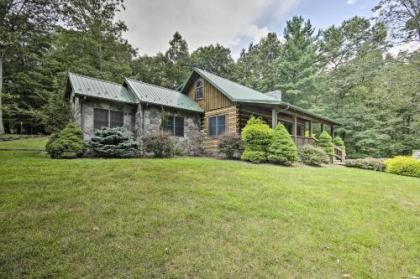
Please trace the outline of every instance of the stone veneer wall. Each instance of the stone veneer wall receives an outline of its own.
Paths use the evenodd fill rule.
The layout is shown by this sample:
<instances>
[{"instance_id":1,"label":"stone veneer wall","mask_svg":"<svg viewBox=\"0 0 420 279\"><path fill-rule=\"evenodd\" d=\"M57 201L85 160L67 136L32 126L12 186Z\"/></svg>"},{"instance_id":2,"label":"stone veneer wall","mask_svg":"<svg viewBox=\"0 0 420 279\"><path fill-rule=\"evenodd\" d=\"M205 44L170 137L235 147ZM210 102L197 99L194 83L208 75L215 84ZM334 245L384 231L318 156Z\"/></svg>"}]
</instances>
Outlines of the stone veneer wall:
<instances>
[{"instance_id":1,"label":"stone veneer wall","mask_svg":"<svg viewBox=\"0 0 420 279\"><path fill-rule=\"evenodd\" d=\"M135 133L135 119L136 105L127 104L96 99L86 99L86 100L76 97L73 105L72 106L72 111L74 120L81 128L83 132L85 140L89 140L93 136L94 132L94 121L93 117L94 113L94 108L98 108L119 111L123 111L124 115L124 127L130 132L134 135Z\"/></svg>"},{"instance_id":2,"label":"stone veneer wall","mask_svg":"<svg viewBox=\"0 0 420 279\"><path fill-rule=\"evenodd\" d=\"M89 140L94 134L94 119L93 121L94 108L98 108L121 111L124 111L124 125L137 139L141 145L141 136L161 131L162 115L162 108L157 106L144 104L133 105L97 99L84 99L74 95L70 99L71 108L73 119L81 128L83 132L85 140ZM165 113L168 115L184 116L184 137L173 137L185 151L185 145L190 144L192 135L199 133L201 128L200 121L200 114L176 109L165 108Z\"/></svg>"},{"instance_id":3,"label":"stone veneer wall","mask_svg":"<svg viewBox=\"0 0 420 279\"><path fill-rule=\"evenodd\" d=\"M201 128L200 121L200 115L201 114L167 108L166 107L165 112L167 115L171 115L180 116L184 117L184 137L173 137L178 144L183 147L185 152L185 146L191 138L194 133L199 133ZM144 123L142 127L142 135L146 135L154 133L161 131L162 115L162 111L161 107L144 105L142 106L144 118Z\"/></svg>"}]
</instances>

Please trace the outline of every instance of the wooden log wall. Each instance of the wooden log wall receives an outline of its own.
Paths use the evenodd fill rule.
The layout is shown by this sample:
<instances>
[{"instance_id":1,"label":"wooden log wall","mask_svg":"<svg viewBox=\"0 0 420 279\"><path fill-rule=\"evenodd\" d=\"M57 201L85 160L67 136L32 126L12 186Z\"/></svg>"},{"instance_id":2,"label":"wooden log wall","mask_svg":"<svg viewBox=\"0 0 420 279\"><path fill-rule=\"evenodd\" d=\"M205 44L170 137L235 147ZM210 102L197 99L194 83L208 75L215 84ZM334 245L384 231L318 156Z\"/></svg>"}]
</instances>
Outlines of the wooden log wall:
<instances>
[{"instance_id":1,"label":"wooden log wall","mask_svg":"<svg viewBox=\"0 0 420 279\"><path fill-rule=\"evenodd\" d=\"M213 137L208 136L208 128L209 123L208 119L212 116L225 115L225 134L236 134L238 130L237 120L238 122L237 114L237 110L236 106L231 106L229 107L205 112L203 121L202 122L203 127L202 128L207 136L205 142L205 148L207 152L211 154L216 155L220 138L220 136L211 136Z\"/></svg>"},{"instance_id":2,"label":"wooden log wall","mask_svg":"<svg viewBox=\"0 0 420 279\"><path fill-rule=\"evenodd\" d=\"M203 99L195 100L195 93L196 83L197 79L193 82L188 90L188 95L191 99L196 101L199 105L202 108L206 111L218 109L232 106L233 102L231 101L216 88L208 82L204 80L204 86Z\"/></svg>"}]
</instances>

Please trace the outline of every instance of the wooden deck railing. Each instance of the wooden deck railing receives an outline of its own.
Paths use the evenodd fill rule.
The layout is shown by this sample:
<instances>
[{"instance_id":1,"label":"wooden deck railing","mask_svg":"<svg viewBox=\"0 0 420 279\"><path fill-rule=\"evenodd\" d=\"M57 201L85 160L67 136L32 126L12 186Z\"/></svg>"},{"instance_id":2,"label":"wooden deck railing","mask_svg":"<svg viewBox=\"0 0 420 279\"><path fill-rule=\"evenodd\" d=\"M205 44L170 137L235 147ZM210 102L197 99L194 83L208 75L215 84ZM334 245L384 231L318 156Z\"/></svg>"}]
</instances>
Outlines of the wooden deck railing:
<instances>
[{"instance_id":1,"label":"wooden deck railing","mask_svg":"<svg viewBox=\"0 0 420 279\"><path fill-rule=\"evenodd\" d=\"M306 144L315 145L315 143L314 139L310 137L296 136L294 139L295 143L298 147L302 146Z\"/></svg>"},{"instance_id":2,"label":"wooden deck railing","mask_svg":"<svg viewBox=\"0 0 420 279\"><path fill-rule=\"evenodd\" d=\"M304 146L302 145L308 144L312 145L317 146L319 145L319 141L315 138L311 137L295 136L297 137L294 137L295 144L299 147ZM334 145L334 159L341 161L343 163L344 163L346 156L345 151L340 148L339 147Z\"/></svg>"},{"instance_id":3,"label":"wooden deck railing","mask_svg":"<svg viewBox=\"0 0 420 279\"><path fill-rule=\"evenodd\" d=\"M334 145L334 155L335 159L337 159L341 161L343 163L344 163L346 155L344 150L343 150L337 146Z\"/></svg>"}]
</instances>

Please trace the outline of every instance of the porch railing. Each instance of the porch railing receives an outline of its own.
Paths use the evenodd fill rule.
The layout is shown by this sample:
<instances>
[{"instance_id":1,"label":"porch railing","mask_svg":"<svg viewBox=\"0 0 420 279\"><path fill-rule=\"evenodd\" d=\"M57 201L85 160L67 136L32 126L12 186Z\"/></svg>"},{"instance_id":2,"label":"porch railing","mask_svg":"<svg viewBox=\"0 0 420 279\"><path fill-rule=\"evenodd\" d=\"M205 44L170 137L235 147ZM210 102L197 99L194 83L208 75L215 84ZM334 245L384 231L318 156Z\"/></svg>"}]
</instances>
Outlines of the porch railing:
<instances>
[{"instance_id":1,"label":"porch railing","mask_svg":"<svg viewBox=\"0 0 420 279\"><path fill-rule=\"evenodd\" d=\"M314 139L310 137L309 137L298 136L294 137L295 144L299 147L304 145L306 144L315 145L315 141Z\"/></svg>"}]
</instances>

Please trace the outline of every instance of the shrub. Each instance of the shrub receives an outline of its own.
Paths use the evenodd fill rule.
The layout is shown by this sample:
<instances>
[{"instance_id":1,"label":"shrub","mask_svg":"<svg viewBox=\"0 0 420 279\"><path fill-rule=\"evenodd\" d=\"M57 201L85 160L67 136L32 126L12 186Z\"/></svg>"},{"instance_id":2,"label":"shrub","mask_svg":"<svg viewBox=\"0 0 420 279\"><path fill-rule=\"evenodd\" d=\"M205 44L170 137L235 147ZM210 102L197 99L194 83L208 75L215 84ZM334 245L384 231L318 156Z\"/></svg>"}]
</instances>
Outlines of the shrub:
<instances>
[{"instance_id":1,"label":"shrub","mask_svg":"<svg viewBox=\"0 0 420 279\"><path fill-rule=\"evenodd\" d=\"M345 151L345 146L344 141L340 138L342 137L336 136L333 140L333 144L338 147L344 151Z\"/></svg>"},{"instance_id":2,"label":"shrub","mask_svg":"<svg viewBox=\"0 0 420 279\"><path fill-rule=\"evenodd\" d=\"M240 135L231 134L227 134L222 136L219 141L218 148L219 148L219 152L229 159L236 159L240 158L243 152L243 146Z\"/></svg>"},{"instance_id":3,"label":"shrub","mask_svg":"<svg viewBox=\"0 0 420 279\"><path fill-rule=\"evenodd\" d=\"M299 157L300 159L304 164L316 166L320 166L323 164L328 164L329 162L329 158L328 156L322 148L317 147L310 145L303 145L299 150Z\"/></svg>"},{"instance_id":4,"label":"shrub","mask_svg":"<svg viewBox=\"0 0 420 279\"><path fill-rule=\"evenodd\" d=\"M271 143L273 133L271 128L260 119L259 118L251 117L242 131L241 138L244 144L245 150L241 157L242 160L247 160L255 163L259 163L267 160L267 154L268 148Z\"/></svg>"},{"instance_id":5,"label":"shrub","mask_svg":"<svg viewBox=\"0 0 420 279\"><path fill-rule=\"evenodd\" d=\"M330 158L330 161L332 161L332 158L334 154L334 145L333 145L331 136L325 131L324 131L320 134L319 139L319 144L320 146Z\"/></svg>"},{"instance_id":6,"label":"shrub","mask_svg":"<svg viewBox=\"0 0 420 279\"><path fill-rule=\"evenodd\" d=\"M174 156L175 145L169 134L160 132L157 133L149 134L142 137L143 147L144 152L149 155L160 158L166 157L170 157Z\"/></svg>"},{"instance_id":7,"label":"shrub","mask_svg":"<svg viewBox=\"0 0 420 279\"><path fill-rule=\"evenodd\" d=\"M57 134L52 135L46 145L46 150L50 157L56 159L61 158L65 155L69 155L79 157L83 155L86 150L86 146L83 140L83 136L82 132L78 126L74 123L68 123L66 127Z\"/></svg>"},{"instance_id":8,"label":"shrub","mask_svg":"<svg viewBox=\"0 0 420 279\"><path fill-rule=\"evenodd\" d=\"M245 149L241 156L241 159L247 161L249 161L253 163L260 163L266 161L267 157L267 155L265 151L252 151L254 150Z\"/></svg>"},{"instance_id":9,"label":"shrub","mask_svg":"<svg viewBox=\"0 0 420 279\"><path fill-rule=\"evenodd\" d=\"M345 166L364 169L378 171L384 171L385 168L384 159L372 158L365 158L361 159L349 159L345 161Z\"/></svg>"},{"instance_id":10,"label":"shrub","mask_svg":"<svg viewBox=\"0 0 420 279\"><path fill-rule=\"evenodd\" d=\"M204 141L206 136L204 132L200 131L191 131L189 137L183 143L182 150L183 148L182 153L189 156L200 156L205 154Z\"/></svg>"},{"instance_id":11,"label":"shrub","mask_svg":"<svg viewBox=\"0 0 420 279\"><path fill-rule=\"evenodd\" d=\"M94 135L88 143L88 146L93 150L96 155L106 157L119 157L121 158L134 157L139 155L138 144L134 138L130 135L126 128L119 127L117 128L105 128L95 131Z\"/></svg>"},{"instance_id":12,"label":"shrub","mask_svg":"<svg viewBox=\"0 0 420 279\"><path fill-rule=\"evenodd\" d=\"M273 138L268 150L268 160L271 162L286 165L290 165L297 160L298 155L296 146L289 133L282 124L278 124L273 133Z\"/></svg>"},{"instance_id":13,"label":"shrub","mask_svg":"<svg viewBox=\"0 0 420 279\"><path fill-rule=\"evenodd\" d=\"M414 159L413 157L403 156L398 156L391 159L386 160L385 163L386 168L385 169L386 172L391 173L402 175L411 176L420 178L420 160Z\"/></svg>"}]
</instances>

